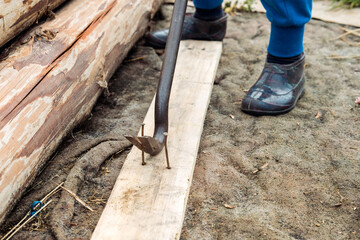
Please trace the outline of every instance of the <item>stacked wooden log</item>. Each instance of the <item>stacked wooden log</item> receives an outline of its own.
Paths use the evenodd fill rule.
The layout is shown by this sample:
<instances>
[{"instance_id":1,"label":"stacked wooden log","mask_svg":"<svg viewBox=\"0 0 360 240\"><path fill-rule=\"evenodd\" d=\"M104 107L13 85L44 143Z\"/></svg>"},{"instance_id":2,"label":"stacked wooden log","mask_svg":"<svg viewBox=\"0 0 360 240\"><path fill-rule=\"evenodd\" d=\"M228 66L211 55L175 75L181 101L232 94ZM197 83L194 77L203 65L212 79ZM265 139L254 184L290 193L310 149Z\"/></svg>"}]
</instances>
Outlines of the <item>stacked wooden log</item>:
<instances>
[{"instance_id":1,"label":"stacked wooden log","mask_svg":"<svg viewBox=\"0 0 360 240\"><path fill-rule=\"evenodd\" d=\"M0 47L21 32L30 26L41 17L46 14L50 14L52 10L59 6L61 4L67 0L26 0L20 1L4 0L0 0Z\"/></svg>"},{"instance_id":2,"label":"stacked wooden log","mask_svg":"<svg viewBox=\"0 0 360 240\"><path fill-rule=\"evenodd\" d=\"M6 56L2 56L0 63L0 222L4 220L6 213L10 211L25 189L31 182L39 170L54 151L61 141L82 119L88 115L107 82L135 42L144 34L151 16L163 0L73 0L68 2L57 12L55 18L33 28L23 35L17 44L6 50ZM41 6L48 2L57 5L62 1L58 0L20 1L3 0L0 4L0 9L12 2L31 2L31 6L37 2ZM33 16L32 12L23 14ZM8 16L0 16L5 20ZM38 10L40 16L43 10Z\"/></svg>"}]
</instances>

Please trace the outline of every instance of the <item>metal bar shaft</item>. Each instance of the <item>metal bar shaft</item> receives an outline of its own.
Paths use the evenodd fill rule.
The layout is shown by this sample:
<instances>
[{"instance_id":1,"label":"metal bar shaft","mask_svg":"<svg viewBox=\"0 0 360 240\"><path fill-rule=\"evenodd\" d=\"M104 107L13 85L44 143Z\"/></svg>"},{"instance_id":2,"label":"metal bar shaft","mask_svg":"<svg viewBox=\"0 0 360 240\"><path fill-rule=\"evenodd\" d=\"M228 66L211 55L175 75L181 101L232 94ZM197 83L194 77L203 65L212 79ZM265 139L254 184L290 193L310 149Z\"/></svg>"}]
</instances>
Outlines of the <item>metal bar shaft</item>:
<instances>
[{"instance_id":1,"label":"metal bar shaft","mask_svg":"<svg viewBox=\"0 0 360 240\"><path fill-rule=\"evenodd\" d=\"M184 19L188 0L176 0L173 11L170 29L165 50L165 54L164 59L162 66L161 74L157 90L155 105L155 121L154 138L158 140L161 145L160 152L164 144L164 132L168 132L168 111L169 101L173 77L174 75L176 62L181 38Z\"/></svg>"}]
</instances>

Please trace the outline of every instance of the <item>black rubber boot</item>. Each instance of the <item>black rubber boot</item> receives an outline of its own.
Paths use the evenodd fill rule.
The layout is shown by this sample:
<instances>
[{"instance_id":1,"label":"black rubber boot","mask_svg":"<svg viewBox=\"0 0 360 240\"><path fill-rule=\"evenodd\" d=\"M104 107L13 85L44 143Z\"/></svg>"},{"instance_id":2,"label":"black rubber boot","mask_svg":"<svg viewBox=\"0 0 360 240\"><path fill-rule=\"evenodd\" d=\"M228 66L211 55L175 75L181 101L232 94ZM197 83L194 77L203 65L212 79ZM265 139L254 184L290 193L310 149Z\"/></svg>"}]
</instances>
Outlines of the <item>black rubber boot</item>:
<instances>
[{"instance_id":1,"label":"black rubber boot","mask_svg":"<svg viewBox=\"0 0 360 240\"><path fill-rule=\"evenodd\" d=\"M222 41L225 35L226 31L227 20L227 16L225 13L220 19L212 21L206 21L196 18L191 14L187 14L185 17L183 28L182 36L182 40L190 39L199 40ZM158 49L164 49L165 47L169 29L165 29L157 31L151 33L146 36L147 45L151 46Z\"/></svg>"},{"instance_id":2,"label":"black rubber boot","mask_svg":"<svg viewBox=\"0 0 360 240\"><path fill-rule=\"evenodd\" d=\"M241 110L248 114L257 116L264 115L276 115L286 113L292 110L295 106L299 98L301 98L304 93L305 78L304 71L305 55L303 54L299 60L290 64L279 64L266 62L262 73L257 81L250 89L247 93L242 102Z\"/></svg>"}]
</instances>

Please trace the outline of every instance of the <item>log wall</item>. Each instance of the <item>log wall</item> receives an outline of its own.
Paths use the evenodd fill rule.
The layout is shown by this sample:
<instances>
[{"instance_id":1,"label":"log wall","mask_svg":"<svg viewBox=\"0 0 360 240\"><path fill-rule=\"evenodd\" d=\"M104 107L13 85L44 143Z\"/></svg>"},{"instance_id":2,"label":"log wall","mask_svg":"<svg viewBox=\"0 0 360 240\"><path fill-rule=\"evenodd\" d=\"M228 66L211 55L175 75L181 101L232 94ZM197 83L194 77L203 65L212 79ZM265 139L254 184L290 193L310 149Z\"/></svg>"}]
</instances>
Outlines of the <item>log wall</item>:
<instances>
[{"instance_id":1,"label":"log wall","mask_svg":"<svg viewBox=\"0 0 360 240\"><path fill-rule=\"evenodd\" d=\"M65 136L83 119L88 115L107 82L133 45L144 33L148 25L152 13L162 0L87 0L73 0L58 12L55 19L33 29L26 35L23 43L11 50L8 56L0 64L0 223L20 197L22 193L35 177L38 171L55 150Z\"/></svg>"},{"instance_id":2,"label":"log wall","mask_svg":"<svg viewBox=\"0 0 360 240\"><path fill-rule=\"evenodd\" d=\"M22 31L26 29L43 16L50 10L50 11L54 9L67 0L0 0L0 47L10 40Z\"/></svg>"}]
</instances>

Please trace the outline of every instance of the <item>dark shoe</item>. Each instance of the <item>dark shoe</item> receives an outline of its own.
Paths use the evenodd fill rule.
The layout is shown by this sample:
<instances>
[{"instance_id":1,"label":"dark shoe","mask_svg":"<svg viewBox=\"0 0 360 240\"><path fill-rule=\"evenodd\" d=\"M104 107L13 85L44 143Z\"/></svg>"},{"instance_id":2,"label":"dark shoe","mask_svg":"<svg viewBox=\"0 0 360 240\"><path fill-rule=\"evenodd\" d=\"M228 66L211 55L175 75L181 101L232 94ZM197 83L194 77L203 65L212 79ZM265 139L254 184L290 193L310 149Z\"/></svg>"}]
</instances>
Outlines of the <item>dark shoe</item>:
<instances>
[{"instance_id":1,"label":"dark shoe","mask_svg":"<svg viewBox=\"0 0 360 240\"><path fill-rule=\"evenodd\" d=\"M263 115L276 115L286 113L292 110L295 106L299 98L301 98L304 93L304 87L305 81L304 70L305 54L297 61L291 64L284 65L280 64L270 63L267 62L264 67L263 71L257 82L253 85L247 93L242 102L241 110L249 114L258 116Z\"/></svg>"},{"instance_id":2,"label":"dark shoe","mask_svg":"<svg viewBox=\"0 0 360 240\"><path fill-rule=\"evenodd\" d=\"M218 20L212 21L206 21L193 17L192 14L188 14L185 16L182 35L182 40L190 39L199 40L222 41L224 37L226 32L227 18L226 14ZM146 37L147 44L155 48L161 49L165 48L167 38L169 29L165 29L150 33Z\"/></svg>"}]
</instances>

